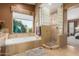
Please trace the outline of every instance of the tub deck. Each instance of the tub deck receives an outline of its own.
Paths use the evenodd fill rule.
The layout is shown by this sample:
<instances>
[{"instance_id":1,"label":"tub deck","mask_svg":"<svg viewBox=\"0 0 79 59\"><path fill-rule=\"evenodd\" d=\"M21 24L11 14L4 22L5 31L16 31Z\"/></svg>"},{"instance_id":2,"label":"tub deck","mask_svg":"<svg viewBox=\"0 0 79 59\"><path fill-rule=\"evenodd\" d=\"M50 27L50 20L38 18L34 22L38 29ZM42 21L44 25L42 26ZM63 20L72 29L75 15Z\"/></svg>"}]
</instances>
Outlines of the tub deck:
<instances>
[{"instance_id":1,"label":"tub deck","mask_svg":"<svg viewBox=\"0 0 79 59\"><path fill-rule=\"evenodd\" d=\"M36 36L33 36L29 37L19 38L15 38L6 40L5 44L6 48L6 53L4 54L9 55L14 55L18 53L25 52L26 50L38 47L41 45L41 38L35 37Z\"/></svg>"}]
</instances>

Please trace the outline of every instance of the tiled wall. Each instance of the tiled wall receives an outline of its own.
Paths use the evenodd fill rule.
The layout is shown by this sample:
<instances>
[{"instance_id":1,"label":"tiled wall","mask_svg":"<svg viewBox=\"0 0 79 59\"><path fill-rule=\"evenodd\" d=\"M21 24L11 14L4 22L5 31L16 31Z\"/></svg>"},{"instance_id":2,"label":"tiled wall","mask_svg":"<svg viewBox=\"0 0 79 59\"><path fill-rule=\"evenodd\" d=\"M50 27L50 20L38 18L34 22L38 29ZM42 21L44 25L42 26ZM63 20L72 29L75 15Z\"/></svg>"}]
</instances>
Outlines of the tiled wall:
<instances>
[{"instance_id":1,"label":"tiled wall","mask_svg":"<svg viewBox=\"0 0 79 59\"><path fill-rule=\"evenodd\" d=\"M43 25L42 27L41 25L41 33L42 31L41 35L42 43L50 42L52 38L52 33L51 26L47 26Z\"/></svg>"}]
</instances>

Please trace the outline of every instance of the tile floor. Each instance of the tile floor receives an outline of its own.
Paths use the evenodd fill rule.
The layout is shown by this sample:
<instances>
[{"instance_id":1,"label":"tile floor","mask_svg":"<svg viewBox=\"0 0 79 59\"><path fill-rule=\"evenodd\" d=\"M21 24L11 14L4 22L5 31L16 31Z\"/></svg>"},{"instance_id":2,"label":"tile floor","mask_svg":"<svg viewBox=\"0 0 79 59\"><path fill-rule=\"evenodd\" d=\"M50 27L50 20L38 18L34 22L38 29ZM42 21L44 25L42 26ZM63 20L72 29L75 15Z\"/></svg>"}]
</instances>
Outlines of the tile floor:
<instances>
[{"instance_id":1,"label":"tile floor","mask_svg":"<svg viewBox=\"0 0 79 59\"><path fill-rule=\"evenodd\" d=\"M13 55L16 56L79 56L79 40L74 38L73 36L69 37L68 38L68 43L69 45L65 48L60 48L52 50L41 47L40 47L33 49L27 51L19 54Z\"/></svg>"},{"instance_id":2,"label":"tile floor","mask_svg":"<svg viewBox=\"0 0 79 59\"><path fill-rule=\"evenodd\" d=\"M23 53L17 54L13 56L75 56L73 55L77 56L75 55L79 56L79 48L76 48L72 46L68 46L67 48L61 48L53 50L42 48L41 47L30 50Z\"/></svg>"}]
</instances>

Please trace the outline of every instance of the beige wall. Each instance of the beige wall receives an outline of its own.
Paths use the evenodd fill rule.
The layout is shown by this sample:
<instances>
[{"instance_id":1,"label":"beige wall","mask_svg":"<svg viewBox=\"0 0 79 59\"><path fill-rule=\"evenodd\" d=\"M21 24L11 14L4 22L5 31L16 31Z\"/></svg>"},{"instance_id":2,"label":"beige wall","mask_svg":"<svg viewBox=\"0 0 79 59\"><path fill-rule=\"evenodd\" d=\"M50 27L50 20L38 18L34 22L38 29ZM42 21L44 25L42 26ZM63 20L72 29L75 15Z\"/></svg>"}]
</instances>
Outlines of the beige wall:
<instances>
[{"instance_id":1,"label":"beige wall","mask_svg":"<svg viewBox=\"0 0 79 59\"><path fill-rule=\"evenodd\" d=\"M22 4L0 4L0 16L1 20L4 20L5 21L5 25L7 30L7 32L12 33L12 11L15 11L25 13L31 15L33 15L35 17L34 15L35 11L35 6L34 5ZM34 27L34 24L33 25ZM34 30L33 29L33 31L34 31Z\"/></svg>"},{"instance_id":2,"label":"beige wall","mask_svg":"<svg viewBox=\"0 0 79 59\"><path fill-rule=\"evenodd\" d=\"M0 4L0 14L1 20L4 20L5 21L5 25L9 32L11 32L12 27L10 26L12 26L11 22L12 24L11 20L12 18L10 8L11 10L10 5L11 4Z\"/></svg>"}]
</instances>

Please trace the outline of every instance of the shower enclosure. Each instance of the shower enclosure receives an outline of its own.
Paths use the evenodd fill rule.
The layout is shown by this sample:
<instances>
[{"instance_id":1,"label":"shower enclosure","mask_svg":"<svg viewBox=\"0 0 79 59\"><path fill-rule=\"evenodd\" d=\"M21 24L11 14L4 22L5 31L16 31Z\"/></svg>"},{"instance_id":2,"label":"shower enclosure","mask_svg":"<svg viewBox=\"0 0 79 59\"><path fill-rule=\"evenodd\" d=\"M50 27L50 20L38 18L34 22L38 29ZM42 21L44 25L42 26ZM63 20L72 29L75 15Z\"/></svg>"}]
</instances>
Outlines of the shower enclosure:
<instances>
[{"instance_id":1,"label":"shower enclosure","mask_svg":"<svg viewBox=\"0 0 79 59\"><path fill-rule=\"evenodd\" d=\"M60 39L59 36L62 35L63 31L63 4L57 3L54 3L50 4L41 4L40 7L40 14L39 12L40 17L40 21L41 31L42 43L44 47L51 48L58 48L60 43L59 42Z\"/></svg>"}]
</instances>

